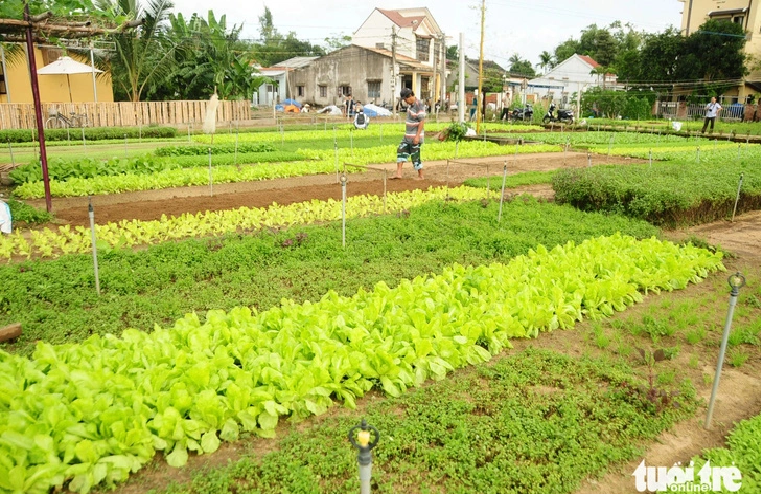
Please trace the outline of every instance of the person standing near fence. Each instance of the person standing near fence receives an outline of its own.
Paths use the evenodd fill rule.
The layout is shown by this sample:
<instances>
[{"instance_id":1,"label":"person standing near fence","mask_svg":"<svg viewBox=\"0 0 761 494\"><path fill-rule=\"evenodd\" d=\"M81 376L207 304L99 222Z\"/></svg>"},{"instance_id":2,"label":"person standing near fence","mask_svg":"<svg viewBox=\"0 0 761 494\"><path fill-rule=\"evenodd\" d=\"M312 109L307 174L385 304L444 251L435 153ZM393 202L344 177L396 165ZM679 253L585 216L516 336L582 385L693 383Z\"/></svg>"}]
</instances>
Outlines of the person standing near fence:
<instances>
[{"instance_id":1,"label":"person standing near fence","mask_svg":"<svg viewBox=\"0 0 761 494\"><path fill-rule=\"evenodd\" d=\"M418 173L417 179L421 180L424 178L423 173L423 166L421 160L421 148L424 138L424 130L425 108L422 102L417 98L412 90L408 88L403 88L400 93L401 98L408 106L407 110L406 129L402 141L397 150L397 174L391 179L401 179L403 163L411 159L414 168Z\"/></svg>"},{"instance_id":2,"label":"person standing near fence","mask_svg":"<svg viewBox=\"0 0 761 494\"><path fill-rule=\"evenodd\" d=\"M718 113L722 108L721 105L717 103L716 97L712 97L711 103L706 106L706 111L707 111L703 127L700 133L705 133L710 121L710 133L713 133L715 121Z\"/></svg>"}]
</instances>

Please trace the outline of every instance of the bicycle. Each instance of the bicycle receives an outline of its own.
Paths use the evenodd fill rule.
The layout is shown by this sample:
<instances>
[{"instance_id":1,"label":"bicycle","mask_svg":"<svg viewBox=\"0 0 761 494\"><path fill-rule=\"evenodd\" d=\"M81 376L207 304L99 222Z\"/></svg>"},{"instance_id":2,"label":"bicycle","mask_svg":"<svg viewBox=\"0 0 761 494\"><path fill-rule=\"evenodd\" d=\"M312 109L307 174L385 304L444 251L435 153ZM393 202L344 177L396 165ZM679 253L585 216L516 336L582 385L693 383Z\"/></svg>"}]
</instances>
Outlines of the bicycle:
<instances>
[{"instance_id":1,"label":"bicycle","mask_svg":"<svg viewBox=\"0 0 761 494\"><path fill-rule=\"evenodd\" d=\"M45 128L60 128L83 127L89 127L89 122L86 114L79 114L72 112L68 118L59 111L52 111L48 114L51 115L45 123Z\"/></svg>"}]
</instances>

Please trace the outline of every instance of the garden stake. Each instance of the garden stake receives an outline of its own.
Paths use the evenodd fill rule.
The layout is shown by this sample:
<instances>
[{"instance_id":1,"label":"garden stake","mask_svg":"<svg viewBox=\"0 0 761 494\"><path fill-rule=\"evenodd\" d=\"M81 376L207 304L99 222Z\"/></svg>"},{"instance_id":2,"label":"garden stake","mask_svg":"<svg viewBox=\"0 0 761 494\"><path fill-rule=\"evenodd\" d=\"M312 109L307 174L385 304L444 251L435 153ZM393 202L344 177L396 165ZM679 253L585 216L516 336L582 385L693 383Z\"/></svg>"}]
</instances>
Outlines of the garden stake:
<instances>
[{"instance_id":1,"label":"garden stake","mask_svg":"<svg viewBox=\"0 0 761 494\"><path fill-rule=\"evenodd\" d=\"M338 160L339 162L339 156L337 142L334 141L334 158L336 174L337 182L340 182L339 175L339 165Z\"/></svg>"},{"instance_id":2,"label":"garden stake","mask_svg":"<svg viewBox=\"0 0 761 494\"><path fill-rule=\"evenodd\" d=\"M83 145L86 150L86 143L85 130L83 126L82 128L82 133Z\"/></svg>"},{"instance_id":3,"label":"garden stake","mask_svg":"<svg viewBox=\"0 0 761 494\"><path fill-rule=\"evenodd\" d=\"M738 161L741 157L741 146L742 145L738 144Z\"/></svg>"},{"instance_id":4,"label":"garden stake","mask_svg":"<svg viewBox=\"0 0 761 494\"><path fill-rule=\"evenodd\" d=\"M649 152L649 165L651 169L652 167L652 149L650 149Z\"/></svg>"},{"instance_id":5,"label":"garden stake","mask_svg":"<svg viewBox=\"0 0 761 494\"><path fill-rule=\"evenodd\" d=\"M505 190L506 183L507 167L506 160L503 169L503 178L501 190L500 203L499 213L498 218L498 222L501 223Z\"/></svg>"},{"instance_id":6,"label":"garden stake","mask_svg":"<svg viewBox=\"0 0 761 494\"><path fill-rule=\"evenodd\" d=\"M588 152L587 159L587 166L590 167L592 166L592 162L591 153Z\"/></svg>"},{"instance_id":7,"label":"garden stake","mask_svg":"<svg viewBox=\"0 0 761 494\"><path fill-rule=\"evenodd\" d=\"M383 125L381 122L380 127L380 142L384 141L383 140Z\"/></svg>"},{"instance_id":8,"label":"garden stake","mask_svg":"<svg viewBox=\"0 0 761 494\"><path fill-rule=\"evenodd\" d=\"M518 148L518 144L516 144L514 155L514 166L518 167L517 166L517 160Z\"/></svg>"},{"instance_id":9,"label":"garden stake","mask_svg":"<svg viewBox=\"0 0 761 494\"><path fill-rule=\"evenodd\" d=\"M746 281L744 276L738 272L727 279L732 290L730 300L730 304L725 323L720 350L713 386L705 427L709 429L711 424L714 406L723 364L728 338L731 328L733 315L740 289L745 286Z\"/></svg>"},{"instance_id":10,"label":"garden stake","mask_svg":"<svg viewBox=\"0 0 761 494\"><path fill-rule=\"evenodd\" d=\"M127 135L125 132L124 137L124 144L125 154L125 158L128 158L128 154L127 139Z\"/></svg>"},{"instance_id":11,"label":"garden stake","mask_svg":"<svg viewBox=\"0 0 761 494\"><path fill-rule=\"evenodd\" d=\"M564 146L564 151L563 164L565 167L566 162L567 152L567 146Z\"/></svg>"},{"instance_id":12,"label":"garden stake","mask_svg":"<svg viewBox=\"0 0 761 494\"><path fill-rule=\"evenodd\" d=\"M696 161L699 162L700 162L700 149L699 145L696 149Z\"/></svg>"},{"instance_id":13,"label":"garden stake","mask_svg":"<svg viewBox=\"0 0 761 494\"><path fill-rule=\"evenodd\" d=\"M142 125L143 124L139 125L139 141L141 144L142 140Z\"/></svg>"},{"instance_id":14,"label":"garden stake","mask_svg":"<svg viewBox=\"0 0 761 494\"><path fill-rule=\"evenodd\" d=\"M737 208L739 201L740 194L744 176L744 172L741 172L736 198L736 199L733 211L732 219L731 221L733 222L735 217Z\"/></svg>"},{"instance_id":15,"label":"garden stake","mask_svg":"<svg viewBox=\"0 0 761 494\"><path fill-rule=\"evenodd\" d=\"M611 135L609 140L608 155L609 157L611 154L611 150L613 142L613 135Z\"/></svg>"},{"instance_id":16,"label":"garden stake","mask_svg":"<svg viewBox=\"0 0 761 494\"><path fill-rule=\"evenodd\" d=\"M67 139L69 142L69 144L71 139L70 134L70 129L71 128L67 127Z\"/></svg>"},{"instance_id":17,"label":"garden stake","mask_svg":"<svg viewBox=\"0 0 761 494\"><path fill-rule=\"evenodd\" d=\"M191 127L189 123L187 127L187 131L188 143L192 142L191 141Z\"/></svg>"},{"instance_id":18,"label":"garden stake","mask_svg":"<svg viewBox=\"0 0 761 494\"><path fill-rule=\"evenodd\" d=\"M360 494L370 494L371 490L372 455L371 451L377 444L379 440L379 431L373 426L368 424L364 418L360 425L355 426L350 429L348 436L350 443L359 451L357 458L360 480ZM374 432L375 438L371 443L370 439L371 434L370 431ZM355 434L358 429L360 431Z\"/></svg>"},{"instance_id":19,"label":"garden stake","mask_svg":"<svg viewBox=\"0 0 761 494\"><path fill-rule=\"evenodd\" d=\"M345 249L346 243L346 185L347 179L345 173L341 175L342 197L342 245Z\"/></svg>"},{"instance_id":20,"label":"garden stake","mask_svg":"<svg viewBox=\"0 0 761 494\"><path fill-rule=\"evenodd\" d=\"M212 151L211 147L208 148L209 164L209 182L210 196L213 197L213 186L212 165Z\"/></svg>"},{"instance_id":21,"label":"garden stake","mask_svg":"<svg viewBox=\"0 0 761 494\"><path fill-rule=\"evenodd\" d=\"M92 248L94 267L94 272L96 287L96 291L99 296L100 294L100 290L99 275L97 254L96 239L94 216L94 211L91 199L91 196L88 196L88 214L90 222L91 236Z\"/></svg>"},{"instance_id":22,"label":"garden stake","mask_svg":"<svg viewBox=\"0 0 761 494\"><path fill-rule=\"evenodd\" d=\"M11 143L9 137L7 142L10 156L12 164L15 168L15 158L13 152Z\"/></svg>"},{"instance_id":23,"label":"garden stake","mask_svg":"<svg viewBox=\"0 0 761 494\"><path fill-rule=\"evenodd\" d=\"M459 139L456 143L455 154L454 158L457 159L458 157L459 143Z\"/></svg>"}]
</instances>

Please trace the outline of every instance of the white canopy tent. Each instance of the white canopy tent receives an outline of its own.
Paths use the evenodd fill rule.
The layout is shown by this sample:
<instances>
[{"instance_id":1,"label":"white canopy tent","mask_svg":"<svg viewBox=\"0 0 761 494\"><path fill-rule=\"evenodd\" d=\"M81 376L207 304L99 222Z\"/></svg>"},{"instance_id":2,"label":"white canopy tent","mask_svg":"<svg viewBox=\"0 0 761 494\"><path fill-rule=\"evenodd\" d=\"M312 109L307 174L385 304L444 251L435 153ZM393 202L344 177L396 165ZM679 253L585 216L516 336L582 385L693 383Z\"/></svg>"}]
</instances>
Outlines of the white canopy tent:
<instances>
[{"instance_id":1,"label":"white canopy tent","mask_svg":"<svg viewBox=\"0 0 761 494\"><path fill-rule=\"evenodd\" d=\"M93 94L97 101L95 81L95 74L104 72L97 69L93 66L92 67L77 61L67 56L63 56L46 66L38 70L38 74L47 75L66 75L70 100L73 103L71 91L71 83L69 77L72 74L93 73Z\"/></svg>"}]
</instances>

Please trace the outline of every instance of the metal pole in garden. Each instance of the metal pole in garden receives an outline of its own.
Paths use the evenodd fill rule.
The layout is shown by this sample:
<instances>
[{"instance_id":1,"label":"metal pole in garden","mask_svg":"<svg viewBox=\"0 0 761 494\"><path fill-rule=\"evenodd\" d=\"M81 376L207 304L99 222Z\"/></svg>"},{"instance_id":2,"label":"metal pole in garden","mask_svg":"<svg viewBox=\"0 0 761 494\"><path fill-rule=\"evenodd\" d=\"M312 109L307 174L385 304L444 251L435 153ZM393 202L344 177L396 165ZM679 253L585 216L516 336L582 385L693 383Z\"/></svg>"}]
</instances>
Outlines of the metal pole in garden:
<instances>
[{"instance_id":1,"label":"metal pole in garden","mask_svg":"<svg viewBox=\"0 0 761 494\"><path fill-rule=\"evenodd\" d=\"M608 152L608 156L612 155L611 154L611 150L613 142L613 135L611 135L609 141Z\"/></svg>"},{"instance_id":2,"label":"metal pole in garden","mask_svg":"<svg viewBox=\"0 0 761 494\"><path fill-rule=\"evenodd\" d=\"M649 166L652 167L652 149L650 149L649 152Z\"/></svg>"},{"instance_id":3,"label":"metal pole in garden","mask_svg":"<svg viewBox=\"0 0 761 494\"><path fill-rule=\"evenodd\" d=\"M213 182L212 161L212 151L211 147L208 148L209 164L209 182L210 196L213 197Z\"/></svg>"},{"instance_id":4,"label":"metal pole in garden","mask_svg":"<svg viewBox=\"0 0 761 494\"><path fill-rule=\"evenodd\" d=\"M124 137L124 142L125 158L128 158L128 148L127 139L127 135L125 132Z\"/></svg>"},{"instance_id":5,"label":"metal pole in garden","mask_svg":"<svg viewBox=\"0 0 761 494\"><path fill-rule=\"evenodd\" d=\"M90 224L91 232L91 238L92 248L94 267L94 272L96 287L96 291L99 296L100 294L100 289L99 274L97 254L96 239L95 229L94 214L94 210L90 196L88 196L88 212Z\"/></svg>"},{"instance_id":6,"label":"metal pole in garden","mask_svg":"<svg viewBox=\"0 0 761 494\"><path fill-rule=\"evenodd\" d=\"M237 165L237 161L238 147L239 131L238 124L236 121L236 133L235 138L234 159L234 165Z\"/></svg>"},{"instance_id":7,"label":"metal pole in garden","mask_svg":"<svg viewBox=\"0 0 761 494\"><path fill-rule=\"evenodd\" d=\"M696 161L699 162L700 162L700 149L699 145L696 149Z\"/></svg>"},{"instance_id":8,"label":"metal pole in garden","mask_svg":"<svg viewBox=\"0 0 761 494\"><path fill-rule=\"evenodd\" d=\"M191 141L191 126L189 123L187 126L187 131L188 143L192 142Z\"/></svg>"},{"instance_id":9,"label":"metal pole in garden","mask_svg":"<svg viewBox=\"0 0 761 494\"><path fill-rule=\"evenodd\" d=\"M360 494L370 494L371 490L372 454L372 450L377 444L379 440L379 431L373 426L368 424L364 418L360 425L355 426L350 429L348 436L350 443L359 451L357 458L360 480ZM371 431L374 433L375 437L371 443ZM358 429L359 433L355 433Z\"/></svg>"},{"instance_id":10,"label":"metal pole in garden","mask_svg":"<svg viewBox=\"0 0 761 494\"><path fill-rule=\"evenodd\" d=\"M503 169L503 178L501 190L500 203L499 213L498 218L498 222L501 223L502 214L505 191L507 171L507 164L506 160Z\"/></svg>"},{"instance_id":11,"label":"metal pole in garden","mask_svg":"<svg viewBox=\"0 0 761 494\"><path fill-rule=\"evenodd\" d=\"M346 243L346 188L347 178L344 172L341 176L342 198L342 245L345 249Z\"/></svg>"},{"instance_id":12,"label":"metal pole in garden","mask_svg":"<svg viewBox=\"0 0 761 494\"><path fill-rule=\"evenodd\" d=\"M592 166L592 162L591 153L588 152L587 159L587 166L590 167Z\"/></svg>"},{"instance_id":13,"label":"metal pole in garden","mask_svg":"<svg viewBox=\"0 0 761 494\"><path fill-rule=\"evenodd\" d=\"M454 158L457 159L458 157L459 143L459 139L457 142L456 140L455 154Z\"/></svg>"},{"instance_id":14,"label":"metal pole in garden","mask_svg":"<svg viewBox=\"0 0 761 494\"><path fill-rule=\"evenodd\" d=\"M743 184L744 172L741 172L738 187L736 198L733 211L732 219L731 221L733 222L735 217L737 208L739 201L742 184Z\"/></svg>"},{"instance_id":15,"label":"metal pole in garden","mask_svg":"<svg viewBox=\"0 0 761 494\"><path fill-rule=\"evenodd\" d=\"M742 145L738 144L738 161L741 157L741 146Z\"/></svg>"},{"instance_id":16,"label":"metal pole in garden","mask_svg":"<svg viewBox=\"0 0 761 494\"><path fill-rule=\"evenodd\" d=\"M13 152L11 143L9 137L7 141L10 156L12 164L15 168L15 160Z\"/></svg>"},{"instance_id":17,"label":"metal pole in garden","mask_svg":"<svg viewBox=\"0 0 761 494\"><path fill-rule=\"evenodd\" d=\"M705 425L706 429L710 428L716 396L718 389L728 338L731 328L733 315L740 289L745 286L746 281L744 276L738 272L727 279L732 290L730 300L730 304L725 323L718 360L707 417Z\"/></svg>"},{"instance_id":18,"label":"metal pole in garden","mask_svg":"<svg viewBox=\"0 0 761 494\"><path fill-rule=\"evenodd\" d=\"M384 141L383 140L383 123L380 123L380 142Z\"/></svg>"},{"instance_id":19,"label":"metal pole in garden","mask_svg":"<svg viewBox=\"0 0 761 494\"><path fill-rule=\"evenodd\" d=\"M82 128L82 133L83 145L86 150L86 143L85 130L83 126Z\"/></svg>"}]
</instances>

